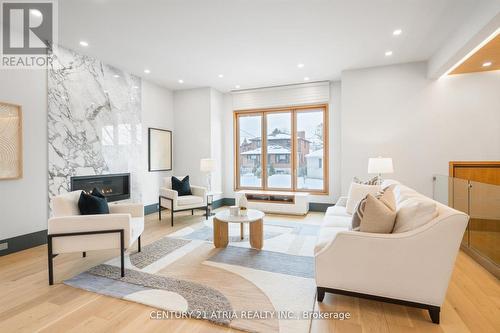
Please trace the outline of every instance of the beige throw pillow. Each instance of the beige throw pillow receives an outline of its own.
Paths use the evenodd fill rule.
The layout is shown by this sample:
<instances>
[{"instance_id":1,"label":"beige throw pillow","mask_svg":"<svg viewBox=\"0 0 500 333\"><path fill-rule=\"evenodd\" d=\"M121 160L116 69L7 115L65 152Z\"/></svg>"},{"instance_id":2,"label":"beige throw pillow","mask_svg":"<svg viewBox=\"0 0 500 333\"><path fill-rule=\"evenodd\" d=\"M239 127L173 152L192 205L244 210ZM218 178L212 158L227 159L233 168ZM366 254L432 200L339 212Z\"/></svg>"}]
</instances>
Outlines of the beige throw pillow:
<instances>
[{"instance_id":1,"label":"beige throw pillow","mask_svg":"<svg viewBox=\"0 0 500 333\"><path fill-rule=\"evenodd\" d=\"M380 186L376 185L365 185L352 182L350 186L348 197L346 205L346 212L352 215L354 212L357 204L368 194L376 195L380 191Z\"/></svg>"},{"instance_id":2,"label":"beige throw pillow","mask_svg":"<svg viewBox=\"0 0 500 333\"><path fill-rule=\"evenodd\" d=\"M364 214L360 224L360 232L383 233L391 233L394 227L394 223L396 218L396 212L397 211L393 210L381 201L368 193L367 198L365 205Z\"/></svg>"},{"instance_id":3,"label":"beige throw pillow","mask_svg":"<svg viewBox=\"0 0 500 333\"><path fill-rule=\"evenodd\" d=\"M396 203L394 193L394 189L395 185L392 185L377 193L375 197L383 203L389 208L393 211L396 211ZM354 230L359 229L361 222L362 218L364 214L367 197L366 197L360 201L356 207L353 215L351 229Z\"/></svg>"}]
</instances>

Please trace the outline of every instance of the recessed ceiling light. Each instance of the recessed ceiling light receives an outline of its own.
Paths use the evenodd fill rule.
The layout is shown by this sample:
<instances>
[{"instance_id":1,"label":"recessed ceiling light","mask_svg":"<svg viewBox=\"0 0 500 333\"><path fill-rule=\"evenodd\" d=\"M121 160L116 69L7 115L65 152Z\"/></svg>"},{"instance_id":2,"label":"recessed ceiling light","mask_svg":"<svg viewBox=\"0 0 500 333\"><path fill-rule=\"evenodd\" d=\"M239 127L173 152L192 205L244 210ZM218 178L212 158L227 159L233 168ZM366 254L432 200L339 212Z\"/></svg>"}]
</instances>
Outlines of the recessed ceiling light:
<instances>
[{"instance_id":1,"label":"recessed ceiling light","mask_svg":"<svg viewBox=\"0 0 500 333\"><path fill-rule=\"evenodd\" d=\"M136 85L132 87L135 89L137 89L140 88Z\"/></svg>"},{"instance_id":2,"label":"recessed ceiling light","mask_svg":"<svg viewBox=\"0 0 500 333\"><path fill-rule=\"evenodd\" d=\"M219 74L218 76L219 78L223 78L225 76L223 74Z\"/></svg>"},{"instance_id":3,"label":"recessed ceiling light","mask_svg":"<svg viewBox=\"0 0 500 333\"><path fill-rule=\"evenodd\" d=\"M145 69L144 72L145 74L149 74L152 72L148 69Z\"/></svg>"},{"instance_id":4,"label":"recessed ceiling light","mask_svg":"<svg viewBox=\"0 0 500 333\"><path fill-rule=\"evenodd\" d=\"M179 84L183 84L184 82L184 80L180 79L178 81Z\"/></svg>"},{"instance_id":5,"label":"recessed ceiling light","mask_svg":"<svg viewBox=\"0 0 500 333\"><path fill-rule=\"evenodd\" d=\"M304 77L304 81L308 81L311 79L308 77Z\"/></svg>"},{"instance_id":6,"label":"recessed ceiling light","mask_svg":"<svg viewBox=\"0 0 500 333\"><path fill-rule=\"evenodd\" d=\"M492 62L490 61L486 61L488 62L484 62L482 65L482 67L488 67L492 65Z\"/></svg>"},{"instance_id":7,"label":"recessed ceiling light","mask_svg":"<svg viewBox=\"0 0 500 333\"><path fill-rule=\"evenodd\" d=\"M235 88L238 89L240 88L240 85L235 85Z\"/></svg>"},{"instance_id":8,"label":"recessed ceiling light","mask_svg":"<svg viewBox=\"0 0 500 333\"><path fill-rule=\"evenodd\" d=\"M38 17L42 17L42 13L37 9L31 9L30 12L31 15Z\"/></svg>"},{"instance_id":9,"label":"recessed ceiling light","mask_svg":"<svg viewBox=\"0 0 500 333\"><path fill-rule=\"evenodd\" d=\"M397 29L393 31L393 35L396 36L398 36L402 34L402 29Z\"/></svg>"},{"instance_id":10,"label":"recessed ceiling light","mask_svg":"<svg viewBox=\"0 0 500 333\"><path fill-rule=\"evenodd\" d=\"M389 50L385 52L385 56L392 56L393 52Z\"/></svg>"},{"instance_id":11,"label":"recessed ceiling light","mask_svg":"<svg viewBox=\"0 0 500 333\"><path fill-rule=\"evenodd\" d=\"M304 64L302 63L300 63L298 64L297 65L298 68L303 68L304 66Z\"/></svg>"},{"instance_id":12,"label":"recessed ceiling light","mask_svg":"<svg viewBox=\"0 0 500 333\"><path fill-rule=\"evenodd\" d=\"M117 74L116 74L112 76L116 77L114 78L119 78L121 76Z\"/></svg>"},{"instance_id":13,"label":"recessed ceiling light","mask_svg":"<svg viewBox=\"0 0 500 333\"><path fill-rule=\"evenodd\" d=\"M89 45L88 42L84 41L80 41L79 44L84 47L87 47Z\"/></svg>"}]
</instances>

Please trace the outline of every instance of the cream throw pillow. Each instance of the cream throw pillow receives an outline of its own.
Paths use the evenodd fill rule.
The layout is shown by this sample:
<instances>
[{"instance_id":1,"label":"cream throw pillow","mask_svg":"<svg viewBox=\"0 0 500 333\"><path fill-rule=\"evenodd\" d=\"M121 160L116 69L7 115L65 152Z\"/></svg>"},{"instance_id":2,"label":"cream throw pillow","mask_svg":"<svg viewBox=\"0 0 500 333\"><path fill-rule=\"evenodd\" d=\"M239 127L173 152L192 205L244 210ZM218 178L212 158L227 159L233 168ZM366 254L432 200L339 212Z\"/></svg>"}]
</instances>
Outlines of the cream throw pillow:
<instances>
[{"instance_id":1,"label":"cream throw pillow","mask_svg":"<svg viewBox=\"0 0 500 333\"><path fill-rule=\"evenodd\" d=\"M354 212L357 204L368 194L376 195L380 189L380 185L368 185L360 184L352 182L350 186L348 197L346 205L346 212L352 215Z\"/></svg>"},{"instance_id":2,"label":"cream throw pillow","mask_svg":"<svg viewBox=\"0 0 500 333\"><path fill-rule=\"evenodd\" d=\"M412 197L402 201L398 208L396 220L394 227L393 233L400 233L415 229L429 222L438 215L436 204L430 200L417 197Z\"/></svg>"}]
</instances>

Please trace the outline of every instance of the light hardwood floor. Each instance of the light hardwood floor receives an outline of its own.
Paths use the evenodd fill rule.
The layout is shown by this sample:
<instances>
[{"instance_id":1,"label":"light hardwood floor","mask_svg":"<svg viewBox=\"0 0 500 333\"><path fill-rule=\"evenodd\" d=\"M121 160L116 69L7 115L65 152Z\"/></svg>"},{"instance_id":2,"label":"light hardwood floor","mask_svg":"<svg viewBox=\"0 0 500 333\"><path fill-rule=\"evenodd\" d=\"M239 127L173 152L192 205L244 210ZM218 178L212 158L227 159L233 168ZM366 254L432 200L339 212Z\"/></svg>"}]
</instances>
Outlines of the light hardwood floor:
<instances>
[{"instance_id":1,"label":"light hardwood floor","mask_svg":"<svg viewBox=\"0 0 500 333\"><path fill-rule=\"evenodd\" d=\"M63 280L117 255L116 251L90 251L85 259L79 254L66 254L55 257L55 286L49 286L47 280L47 259L46 246L40 246L0 258L0 332L224 332L236 331L198 320L150 320L151 307L84 291L61 284ZM465 254L460 251L441 315L441 325L435 325L430 322L427 311L354 298L327 294L323 303L315 305L317 311L346 311L351 313L352 318L344 321L330 320L313 320L310 332L500 332L500 282ZM203 220L200 215L193 216L176 214L176 226L171 228L167 213L160 223L156 214L148 215L143 238L143 246L171 232ZM311 213L305 218L271 215L265 218L280 220L284 219L316 224L321 223L322 213Z\"/></svg>"}]
</instances>

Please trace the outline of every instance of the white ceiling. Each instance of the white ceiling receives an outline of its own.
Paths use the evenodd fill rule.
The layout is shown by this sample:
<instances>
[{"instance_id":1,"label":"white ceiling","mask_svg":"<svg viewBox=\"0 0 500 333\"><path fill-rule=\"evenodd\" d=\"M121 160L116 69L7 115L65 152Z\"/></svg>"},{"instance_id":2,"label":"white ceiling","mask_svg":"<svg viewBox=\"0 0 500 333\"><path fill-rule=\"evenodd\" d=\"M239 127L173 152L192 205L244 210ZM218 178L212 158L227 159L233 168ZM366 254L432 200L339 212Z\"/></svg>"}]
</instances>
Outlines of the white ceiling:
<instances>
[{"instance_id":1,"label":"white ceiling","mask_svg":"<svg viewBox=\"0 0 500 333\"><path fill-rule=\"evenodd\" d=\"M483 0L246 0L59 0L59 44L97 58L173 90L207 86L223 91L233 90L237 84L245 88L302 82L307 75L311 81L324 80L339 80L342 70L416 61L429 59L450 35ZM403 29L403 34L396 38L391 33L398 28ZM85 48L79 45L80 40L86 40L90 45ZM383 56L386 50L394 51L391 57ZM145 68L152 70L148 76L142 72ZM298 62L306 65L301 69L297 69ZM184 80L185 84L178 84L179 79Z\"/></svg>"}]
</instances>

